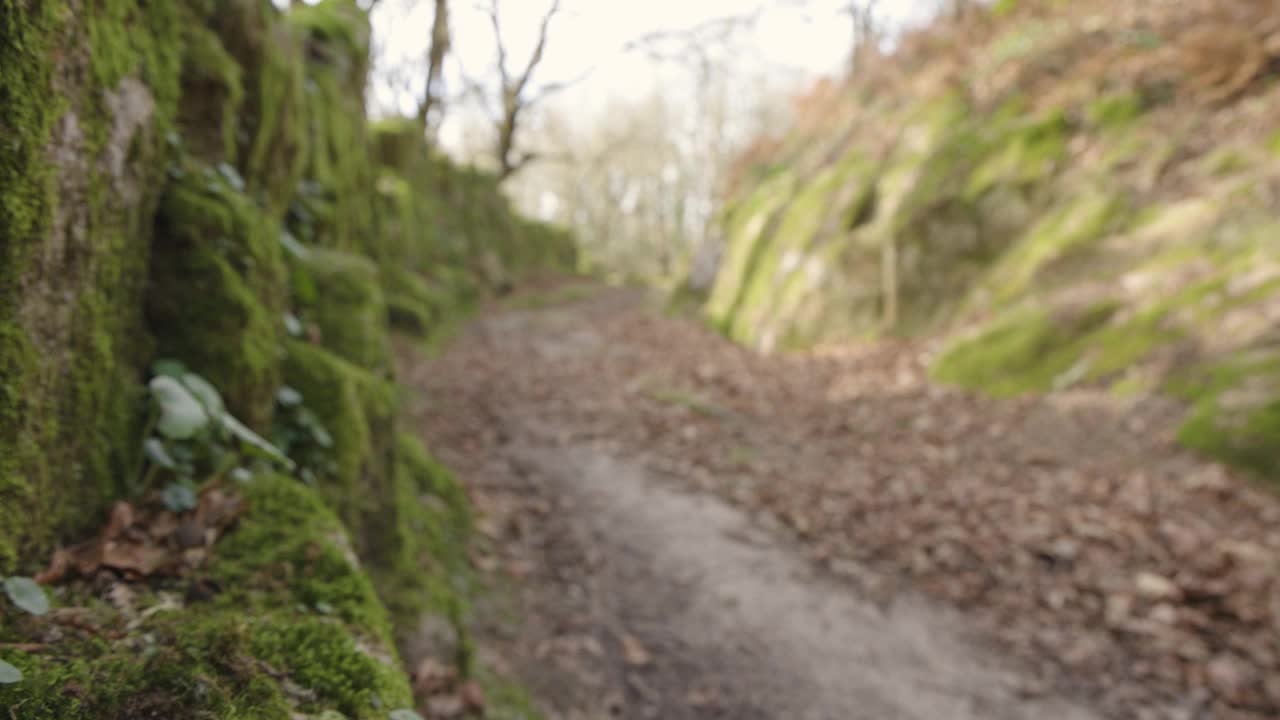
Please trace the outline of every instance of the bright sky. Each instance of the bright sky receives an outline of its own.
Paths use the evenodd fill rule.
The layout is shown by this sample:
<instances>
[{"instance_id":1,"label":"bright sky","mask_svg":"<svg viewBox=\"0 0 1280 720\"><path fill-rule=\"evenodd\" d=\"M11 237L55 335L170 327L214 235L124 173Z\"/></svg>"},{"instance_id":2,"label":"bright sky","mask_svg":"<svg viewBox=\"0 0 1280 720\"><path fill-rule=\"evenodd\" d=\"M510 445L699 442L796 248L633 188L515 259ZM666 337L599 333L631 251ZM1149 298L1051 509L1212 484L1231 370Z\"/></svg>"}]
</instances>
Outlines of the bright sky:
<instances>
[{"instance_id":1,"label":"bright sky","mask_svg":"<svg viewBox=\"0 0 1280 720\"><path fill-rule=\"evenodd\" d=\"M734 70L774 67L815 75L836 71L845 60L851 44L850 22L838 9L849 0L597 0L563 0L561 13L553 22L546 57L534 79L540 83L575 78L589 68L595 68L589 81L575 91L582 95L604 92L643 95L657 78L655 63L639 54L622 52L627 43L653 32L687 29L716 18L741 14L761 5L773 8L763 16L750 42L754 49ZM421 61L427 51L433 7L431 0L381 0L373 16L375 38L381 50L379 66L384 68ZM451 15L455 57L468 74L475 76L492 71L495 56L492 29L486 15L470 0L454 0ZM537 27L551 0L500 0L503 30L513 69L527 59L537 37ZM937 6L937 0L880 0L884 20L898 27ZM412 96L397 91L395 83L376 76L372 98L375 112L412 111Z\"/></svg>"}]
</instances>

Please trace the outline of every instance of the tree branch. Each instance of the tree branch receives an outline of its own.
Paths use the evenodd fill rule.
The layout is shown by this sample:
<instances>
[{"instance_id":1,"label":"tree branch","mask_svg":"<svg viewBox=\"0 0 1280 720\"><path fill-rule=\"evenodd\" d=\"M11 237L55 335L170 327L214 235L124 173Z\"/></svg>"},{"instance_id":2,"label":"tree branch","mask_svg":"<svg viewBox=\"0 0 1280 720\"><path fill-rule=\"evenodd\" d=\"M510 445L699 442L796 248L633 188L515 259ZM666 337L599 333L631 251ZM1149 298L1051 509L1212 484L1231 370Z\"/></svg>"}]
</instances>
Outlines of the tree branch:
<instances>
[{"instance_id":1,"label":"tree branch","mask_svg":"<svg viewBox=\"0 0 1280 720\"><path fill-rule=\"evenodd\" d=\"M516 84L511 93L517 98L523 93L534 71L543 59L551 22L560 9L561 0L553 0L549 9L542 19L539 29L538 41L523 73L517 79Z\"/></svg>"}]
</instances>

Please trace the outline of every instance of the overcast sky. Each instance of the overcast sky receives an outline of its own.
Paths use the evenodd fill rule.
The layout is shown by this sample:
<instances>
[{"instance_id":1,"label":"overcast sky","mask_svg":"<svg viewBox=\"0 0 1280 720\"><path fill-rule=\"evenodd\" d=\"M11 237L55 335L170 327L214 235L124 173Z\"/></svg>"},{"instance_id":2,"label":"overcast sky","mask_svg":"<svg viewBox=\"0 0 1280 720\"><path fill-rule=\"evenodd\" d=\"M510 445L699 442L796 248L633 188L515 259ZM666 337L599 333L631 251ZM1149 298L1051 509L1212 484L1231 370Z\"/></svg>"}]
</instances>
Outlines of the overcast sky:
<instances>
[{"instance_id":1,"label":"overcast sky","mask_svg":"<svg viewBox=\"0 0 1280 720\"><path fill-rule=\"evenodd\" d=\"M647 92L656 74L654 62L637 53L622 50L631 41L651 33L687 29L711 19L744 13L760 5L780 6L764 14L749 42L754 51L742 57L740 69L770 66L813 75L835 72L846 58L851 42L850 24L838 9L849 0L803 0L803 8L783 7L798 0L563 0L563 9L552 25L546 58L535 79L543 83L578 77L586 68L594 68L591 78L576 90L580 95ZM420 62L428 47L433 4L430 0L382 0L373 14L374 33L380 48L379 66L383 69ZM495 54L492 29L487 18L471 0L454 0L452 14L455 59L472 77L493 70ZM537 27L551 0L501 0L501 19L513 67L527 59L535 41ZM375 112L412 111L412 96L398 93L395 86L384 76L375 78L372 100ZM909 22L937 4L937 0L881 0L886 21L895 24Z\"/></svg>"}]
</instances>

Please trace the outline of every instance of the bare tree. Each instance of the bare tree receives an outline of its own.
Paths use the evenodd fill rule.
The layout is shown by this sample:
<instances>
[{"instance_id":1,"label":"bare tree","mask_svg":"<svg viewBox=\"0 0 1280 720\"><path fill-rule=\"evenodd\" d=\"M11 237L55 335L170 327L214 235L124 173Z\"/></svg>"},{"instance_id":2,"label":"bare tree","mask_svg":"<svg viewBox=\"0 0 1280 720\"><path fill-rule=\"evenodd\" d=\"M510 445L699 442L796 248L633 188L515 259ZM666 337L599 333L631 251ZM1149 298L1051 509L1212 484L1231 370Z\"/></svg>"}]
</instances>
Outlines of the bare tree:
<instances>
[{"instance_id":1,"label":"bare tree","mask_svg":"<svg viewBox=\"0 0 1280 720\"><path fill-rule=\"evenodd\" d=\"M500 84L496 110L490 107L490 114L495 123L496 137L495 155L498 165L500 179L507 179L539 156L535 153L517 151L517 138L523 116L530 107L550 95L567 87L577 81L544 84L535 92L530 92L531 79L544 58L551 24L561 8L561 0L554 0L540 21L534 49L523 67L513 72L509 65L509 57L502 30L498 0L488 0L486 8L493 30L498 54L497 63Z\"/></svg>"},{"instance_id":2,"label":"bare tree","mask_svg":"<svg viewBox=\"0 0 1280 720\"><path fill-rule=\"evenodd\" d=\"M437 114L443 111L443 69L444 61L451 49L451 34L449 24L449 9L448 0L435 0L435 12L432 27L430 47L428 53L428 70L422 97L419 103L417 116L421 126L426 130L430 122L432 110L437 110Z\"/></svg>"}]
</instances>

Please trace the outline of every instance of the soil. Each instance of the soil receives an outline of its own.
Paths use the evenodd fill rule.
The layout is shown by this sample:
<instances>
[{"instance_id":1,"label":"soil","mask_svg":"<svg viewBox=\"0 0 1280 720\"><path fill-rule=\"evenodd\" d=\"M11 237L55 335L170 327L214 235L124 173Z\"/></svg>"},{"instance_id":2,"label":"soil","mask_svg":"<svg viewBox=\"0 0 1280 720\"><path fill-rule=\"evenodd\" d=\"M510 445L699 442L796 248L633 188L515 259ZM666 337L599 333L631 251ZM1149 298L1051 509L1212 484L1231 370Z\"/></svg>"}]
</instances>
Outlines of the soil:
<instances>
[{"instance_id":1,"label":"soil","mask_svg":"<svg viewBox=\"0 0 1280 720\"><path fill-rule=\"evenodd\" d=\"M1178 408L1153 400L1126 402L1086 392L999 402L933 387L923 371L929 348L899 343L828 348L800 355L764 357L731 345L692 319L667 316L645 293L593 285L530 287L483 312L441 355L428 359L406 340L399 347L411 413L431 447L468 484L486 541L475 559L510 594L478 612L484 661L529 686L548 718L892 719L897 718L1260 718L1280 707L1275 675L1280 594L1274 578L1280 511L1274 495L1176 449L1171 439Z\"/></svg>"}]
</instances>

